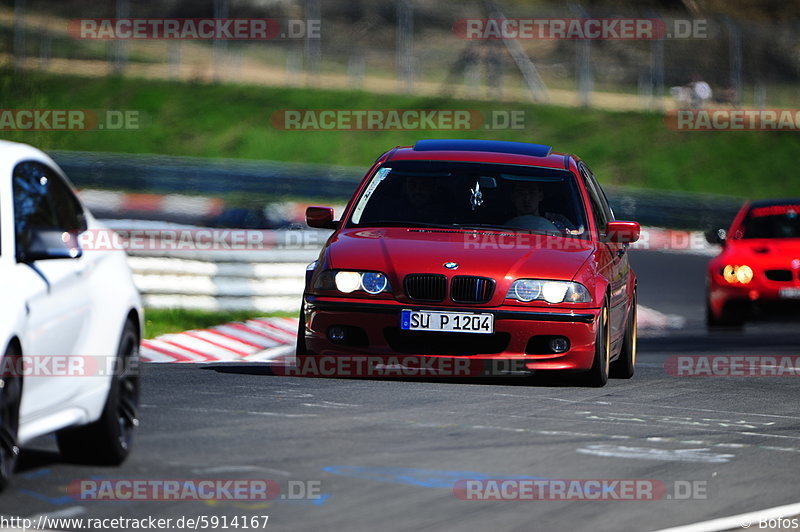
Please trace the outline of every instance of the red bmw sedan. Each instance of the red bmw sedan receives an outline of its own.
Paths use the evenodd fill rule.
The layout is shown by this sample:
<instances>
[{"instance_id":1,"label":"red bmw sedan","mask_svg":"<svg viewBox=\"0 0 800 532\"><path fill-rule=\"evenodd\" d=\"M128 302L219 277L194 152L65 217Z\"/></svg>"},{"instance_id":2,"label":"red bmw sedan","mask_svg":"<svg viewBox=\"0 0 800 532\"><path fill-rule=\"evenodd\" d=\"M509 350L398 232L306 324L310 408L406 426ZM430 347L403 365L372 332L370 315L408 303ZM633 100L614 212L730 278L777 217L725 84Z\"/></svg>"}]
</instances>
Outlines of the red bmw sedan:
<instances>
[{"instance_id":1,"label":"red bmw sedan","mask_svg":"<svg viewBox=\"0 0 800 532\"><path fill-rule=\"evenodd\" d=\"M510 362L526 371L565 370L579 373L583 385L604 386L609 377L631 378L636 359L636 278L629 264L627 246L639 238L639 224L615 220L604 193L588 166L576 156L552 152L550 146L500 141L464 140L421 140L412 147L393 148L376 159L337 222L330 207L309 207L306 214L308 226L334 229L316 261L308 266L297 345L298 362L320 357L387 356L400 355L422 360L440 357L489 363Z\"/></svg>"},{"instance_id":2,"label":"red bmw sedan","mask_svg":"<svg viewBox=\"0 0 800 532\"><path fill-rule=\"evenodd\" d=\"M728 231L720 230L706 234L709 242L723 244L723 252L709 263L707 282L708 288L706 314L708 327L741 327L749 319L778 312L784 314L800 312L800 199L767 200L744 204Z\"/></svg>"}]
</instances>

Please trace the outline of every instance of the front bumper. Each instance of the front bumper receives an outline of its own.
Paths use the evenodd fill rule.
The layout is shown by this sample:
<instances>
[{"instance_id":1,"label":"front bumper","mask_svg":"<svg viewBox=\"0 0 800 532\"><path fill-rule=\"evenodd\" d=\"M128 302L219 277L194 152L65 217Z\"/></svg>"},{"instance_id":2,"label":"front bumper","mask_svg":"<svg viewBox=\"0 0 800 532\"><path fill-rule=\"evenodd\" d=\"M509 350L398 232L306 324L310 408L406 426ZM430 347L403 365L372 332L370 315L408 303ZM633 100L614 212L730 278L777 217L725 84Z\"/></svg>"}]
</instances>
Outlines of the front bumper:
<instances>
[{"instance_id":1,"label":"front bumper","mask_svg":"<svg viewBox=\"0 0 800 532\"><path fill-rule=\"evenodd\" d=\"M447 358L490 361L513 360L517 368L531 370L588 370L593 365L599 309L583 309L572 311L561 309L524 309L508 306L490 308L480 307L439 307L402 303L393 300L369 301L305 295L304 302L306 327L305 332L306 348L309 354L325 357L356 356ZM494 315L495 326L493 334L400 331L400 311L407 308L423 310L490 313ZM537 346L537 340L532 337L564 336L569 340L570 346L565 353L531 352L531 342ZM330 340L328 332L333 325L355 332L346 343Z\"/></svg>"},{"instance_id":2,"label":"front bumper","mask_svg":"<svg viewBox=\"0 0 800 532\"><path fill-rule=\"evenodd\" d=\"M746 285L734 285L714 280L711 284L709 292L709 305L716 316L722 315L726 310L731 309L744 314L749 318L788 313L795 314L800 312L800 297L786 297L790 290L800 292L800 283L773 283L753 282Z\"/></svg>"}]
</instances>

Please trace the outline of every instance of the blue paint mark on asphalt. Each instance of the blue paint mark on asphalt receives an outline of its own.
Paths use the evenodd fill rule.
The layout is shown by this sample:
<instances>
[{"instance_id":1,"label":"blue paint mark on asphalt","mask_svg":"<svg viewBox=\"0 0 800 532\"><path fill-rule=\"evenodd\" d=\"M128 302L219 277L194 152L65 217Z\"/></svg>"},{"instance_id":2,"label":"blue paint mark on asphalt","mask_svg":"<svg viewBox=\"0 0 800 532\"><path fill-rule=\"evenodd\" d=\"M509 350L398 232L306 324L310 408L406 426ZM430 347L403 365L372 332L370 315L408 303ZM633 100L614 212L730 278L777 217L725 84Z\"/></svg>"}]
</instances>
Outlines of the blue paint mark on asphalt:
<instances>
[{"instance_id":1,"label":"blue paint mark on asphalt","mask_svg":"<svg viewBox=\"0 0 800 532\"><path fill-rule=\"evenodd\" d=\"M525 475L487 474L471 471L452 471L410 468L392 467L345 466L326 466L321 469L331 474L367 480L374 480L382 482L403 484L434 488L452 488L458 480L488 480L499 479L520 480L524 479L545 480L547 478Z\"/></svg>"},{"instance_id":2,"label":"blue paint mark on asphalt","mask_svg":"<svg viewBox=\"0 0 800 532\"><path fill-rule=\"evenodd\" d=\"M31 490L25 489L19 489L20 493L30 496L38 500L52 504L57 505L61 505L73 503L76 501L72 496L50 497Z\"/></svg>"},{"instance_id":3,"label":"blue paint mark on asphalt","mask_svg":"<svg viewBox=\"0 0 800 532\"><path fill-rule=\"evenodd\" d=\"M43 469L41 470L35 471L28 473L22 475L22 478L27 479L33 479L38 478L49 475L51 473L51 469Z\"/></svg>"}]
</instances>

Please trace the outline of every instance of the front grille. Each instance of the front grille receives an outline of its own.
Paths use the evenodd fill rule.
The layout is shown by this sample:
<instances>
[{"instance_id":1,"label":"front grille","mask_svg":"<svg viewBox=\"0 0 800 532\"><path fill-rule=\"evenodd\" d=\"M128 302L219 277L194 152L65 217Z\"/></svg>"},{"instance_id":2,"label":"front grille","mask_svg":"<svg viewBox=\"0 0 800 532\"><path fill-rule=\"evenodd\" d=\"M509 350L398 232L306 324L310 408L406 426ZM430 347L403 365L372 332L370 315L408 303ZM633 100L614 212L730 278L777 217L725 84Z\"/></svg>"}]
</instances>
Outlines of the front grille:
<instances>
[{"instance_id":1,"label":"front grille","mask_svg":"<svg viewBox=\"0 0 800 532\"><path fill-rule=\"evenodd\" d=\"M766 270L765 274L768 279L772 281L779 282L790 282L792 279L792 273L790 270L780 269L774 270Z\"/></svg>"},{"instance_id":2,"label":"front grille","mask_svg":"<svg viewBox=\"0 0 800 532\"><path fill-rule=\"evenodd\" d=\"M405 277L405 290L408 297L413 300L435 302L441 301L445 298L446 290L446 276L439 274L413 274Z\"/></svg>"},{"instance_id":3,"label":"front grille","mask_svg":"<svg viewBox=\"0 0 800 532\"><path fill-rule=\"evenodd\" d=\"M468 276L454 276L451 282L450 293L450 297L452 301L460 303L484 303L491 299L494 288L494 281L488 278Z\"/></svg>"}]
</instances>

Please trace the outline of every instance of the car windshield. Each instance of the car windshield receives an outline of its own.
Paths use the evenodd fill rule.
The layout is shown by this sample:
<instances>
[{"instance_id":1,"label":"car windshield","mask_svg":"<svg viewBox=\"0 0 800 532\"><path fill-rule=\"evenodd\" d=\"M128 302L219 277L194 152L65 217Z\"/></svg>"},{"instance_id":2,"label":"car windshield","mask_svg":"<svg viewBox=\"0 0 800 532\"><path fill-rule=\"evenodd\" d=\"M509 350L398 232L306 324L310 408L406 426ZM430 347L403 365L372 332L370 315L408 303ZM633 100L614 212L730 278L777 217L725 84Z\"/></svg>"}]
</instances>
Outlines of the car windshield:
<instances>
[{"instance_id":1,"label":"car windshield","mask_svg":"<svg viewBox=\"0 0 800 532\"><path fill-rule=\"evenodd\" d=\"M761 207L755 207L751 209L743 223L741 228L736 236L743 239L777 239L800 238L800 204L793 205L777 205Z\"/></svg>"},{"instance_id":2,"label":"car windshield","mask_svg":"<svg viewBox=\"0 0 800 532\"><path fill-rule=\"evenodd\" d=\"M510 165L417 161L393 161L378 169L358 200L350 219L350 225L361 227L399 226L418 227L422 226L461 229L493 229L520 232L533 232L583 238L587 237L587 225L584 207L573 175L565 170Z\"/></svg>"}]
</instances>

